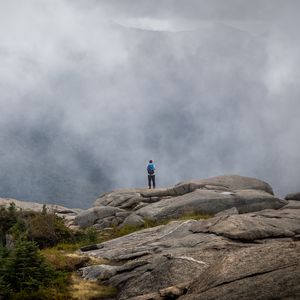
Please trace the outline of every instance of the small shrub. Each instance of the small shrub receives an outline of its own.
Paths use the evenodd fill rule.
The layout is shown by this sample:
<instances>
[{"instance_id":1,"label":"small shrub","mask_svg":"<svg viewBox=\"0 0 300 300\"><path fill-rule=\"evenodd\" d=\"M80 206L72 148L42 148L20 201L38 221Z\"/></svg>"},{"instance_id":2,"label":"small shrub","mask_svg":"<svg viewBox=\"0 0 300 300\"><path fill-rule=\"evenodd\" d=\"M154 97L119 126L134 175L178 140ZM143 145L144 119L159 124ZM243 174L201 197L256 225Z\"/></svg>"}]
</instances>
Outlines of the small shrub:
<instances>
[{"instance_id":1,"label":"small shrub","mask_svg":"<svg viewBox=\"0 0 300 300\"><path fill-rule=\"evenodd\" d=\"M97 241L98 237L98 233L96 229L92 227L85 229L85 240L86 240L91 243L93 243Z\"/></svg>"},{"instance_id":2,"label":"small shrub","mask_svg":"<svg viewBox=\"0 0 300 300\"><path fill-rule=\"evenodd\" d=\"M8 209L2 208L0 210L0 244L5 245L7 234L11 234L15 240L20 239L24 239L26 235L29 240L34 241L39 245L39 248L51 247L61 242L69 242L75 239L72 231L64 225L64 221L53 213L47 213L45 207L42 212L24 211L17 211L14 204L11 204Z\"/></svg>"},{"instance_id":3,"label":"small shrub","mask_svg":"<svg viewBox=\"0 0 300 300\"><path fill-rule=\"evenodd\" d=\"M48 213L30 213L25 219L26 226L28 231L28 238L38 243L39 247L42 248L51 247L63 241L69 241L73 239L73 234L71 230L66 227L62 219L58 217L52 213L46 214Z\"/></svg>"}]
</instances>

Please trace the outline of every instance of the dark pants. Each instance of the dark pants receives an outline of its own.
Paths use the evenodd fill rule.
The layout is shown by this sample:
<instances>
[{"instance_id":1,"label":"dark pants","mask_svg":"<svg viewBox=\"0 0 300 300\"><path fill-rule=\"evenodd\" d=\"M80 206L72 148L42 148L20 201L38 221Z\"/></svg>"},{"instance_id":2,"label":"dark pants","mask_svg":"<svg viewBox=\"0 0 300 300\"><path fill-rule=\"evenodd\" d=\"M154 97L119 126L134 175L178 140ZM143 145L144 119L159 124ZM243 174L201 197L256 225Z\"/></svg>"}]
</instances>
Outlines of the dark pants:
<instances>
[{"instance_id":1,"label":"dark pants","mask_svg":"<svg viewBox=\"0 0 300 300\"><path fill-rule=\"evenodd\" d=\"M151 187L151 181L153 185L153 188L155 188L155 175L148 175L148 185L150 189Z\"/></svg>"}]
</instances>

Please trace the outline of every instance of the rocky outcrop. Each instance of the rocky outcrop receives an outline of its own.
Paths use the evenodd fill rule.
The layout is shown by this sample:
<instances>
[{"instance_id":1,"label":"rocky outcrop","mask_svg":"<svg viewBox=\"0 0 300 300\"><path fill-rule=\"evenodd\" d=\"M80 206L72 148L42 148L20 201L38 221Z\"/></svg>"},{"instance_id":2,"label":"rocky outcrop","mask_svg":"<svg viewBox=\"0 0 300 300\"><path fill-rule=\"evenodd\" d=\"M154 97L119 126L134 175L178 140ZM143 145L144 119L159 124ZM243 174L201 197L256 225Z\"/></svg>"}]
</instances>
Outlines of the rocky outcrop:
<instances>
[{"instance_id":1,"label":"rocky outcrop","mask_svg":"<svg viewBox=\"0 0 300 300\"><path fill-rule=\"evenodd\" d=\"M281 209L291 208L292 209L299 209L300 207L300 201L290 200L288 202L288 204L287 204L283 207Z\"/></svg>"},{"instance_id":2,"label":"rocky outcrop","mask_svg":"<svg viewBox=\"0 0 300 300\"><path fill-rule=\"evenodd\" d=\"M226 299L230 300L237 299L300 299L300 243L289 243L279 242L274 245L266 244L240 249L225 256L219 263L208 268L205 273L205 276L201 276L190 285L186 295L180 298L181 300L216 299Z\"/></svg>"},{"instance_id":3,"label":"rocky outcrop","mask_svg":"<svg viewBox=\"0 0 300 300\"><path fill-rule=\"evenodd\" d=\"M234 215L238 215L239 213L236 207L232 207L232 208L222 211L216 214L215 213L215 217L224 216Z\"/></svg>"},{"instance_id":4,"label":"rocky outcrop","mask_svg":"<svg viewBox=\"0 0 300 300\"><path fill-rule=\"evenodd\" d=\"M236 175L225 175L207 179L190 181L178 183L174 187L168 188L161 188L152 190L146 189L137 189L117 190L103 195L95 201L94 206L104 205L107 206L113 206L125 209L134 209L140 202L147 203L147 204L157 202L166 198L175 197L187 194L199 189L209 191L229 192L244 190L250 190L263 191L273 196L273 191L270 185L267 183L257 179Z\"/></svg>"},{"instance_id":5,"label":"rocky outcrop","mask_svg":"<svg viewBox=\"0 0 300 300\"><path fill-rule=\"evenodd\" d=\"M272 188L269 184L258 179L234 175L227 175L207 179L182 182L170 188L162 188L153 190L145 189L117 190L103 195L95 201L94 207L111 207L121 209L117 219L113 213L103 219L95 217L92 209L75 218L75 223L81 226L81 215L87 218L89 214L91 222L86 223L100 229L112 226L126 226L124 225L137 226L141 225L147 220L157 221L159 220L177 218L183 215L190 214L215 214L235 207L238 213L244 213L256 211L269 208L277 209L289 203L285 200L274 197Z\"/></svg>"},{"instance_id":6,"label":"rocky outcrop","mask_svg":"<svg viewBox=\"0 0 300 300\"><path fill-rule=\"evenodd\" d=\"M22 210L27 211L25 210L40 212L45 208L48 212L53 213L62 218L65 219L67 225L71 227L73 226L73 221L76 215L82 211L84 210L80 209L72 209L58 205L50 204L45 204L33 202L25 201L18 200L10 198L0 198L0 208L4 207L8 208L12 202L13 203L14 203L17 210Z\"/></svg>"},{"instance_id":7,"label":"rocky outcrop","mask_svg":"<svg viewBox=\"0 0 300 300\"><path fill-rule=\"evenodd\" d=\"M291 193L286 195L285 198L287 200L295 200L300 201L300 192L298 193Z\"/></svg>"},{"instance_id":8,"label":"rocky outcrop","mask_svg":"<svg viewBox=\"0 0 300 300\"><path fill-rule=\"evenodd\" d=\"M188 214L215 214L235 207L238 213L243 213L257 211L268 208L273 208L277 209L287 204L288 201L274 197L272 189L269 184L257 179L233 175L227 175L207 179L182 182L170 188L162 188L153 190L145 189L118 190L105 194L96 200L94 207L86 210L71 209L57 205L46 204L48 211L53 212L65 219L68 226L74 228L84 228L92 226L100 230L116 226L141 226L147 221L160 221L164 219L172 219ZM27 210L41 211L44 205L39 203L21 201L13 199L0 199L0 206L8 206L11 201L15 203L17 208Z\"/></svg>"},{"instance_id":9,"label":"rocky outcrop","mask_svg":"<svg viewBox=\"0 0 300 300\"><path fill-rule=\"evenodd\" d=\"M287 208L282 210L264 210L259 212L240 215L223 216L212 218L203 222L199 222L191 227L191 231L201 233L211 233L224 236L234 240L240 240L251 241L268 238L281 237L293 237L300 233L299 223L300 225L300 218L299 209L291 209Z\"/></svg>"},{"instance_id":10,"label":"rocky outcrop","mask_svg":"<svg viewBox=\"0 0 300 300\"><path fill-rule=\"evenodd\" d=\"M130 213L124 210L115 207L109 206L100 206L91 208L80 213L76 216L74 221L76 225L78 225L82 228L91 227L93 224L95 228L103 229L113 225L117 225L125 219Z\"/></svg>"},{"instance_id":11,"label":"rocky outcrop","mask_svg":"<svg viewBox=\"0 0 300 300\"><path fill-rule=\"evenodd\" d=\"M175 219L186 214L206 213L215 216L205 220L196 220L192 219L184 221L174 220L166 224L134 232L125 236L98 244L85 246L79 251L81 255L100 259L101 264L88 266L80 269L83 279L95 281L101 281L117 288L119 292L117 299L122 300L215 299L300 299L300 202L297 195L287 196L285 200L275 197L271 187L265 182L253 178L231 175L179 183L173 187L152 190L142 189L120 190L105 194L95 201L95 207L85 210L70 209L56 205L46 205L47 210L65 218L69 226L78 226L84 228L92 226L106 233L114 226L141 226L148 220L158 221ZM31 202L25 202L12 199L0 199L0 206L8 206L13 201L18 209L41 211L45 205Z\"/></svg>"},{"instance_id":12,"label":"rocky outcrop","mask_svg":"<svg viewBox=\"0 0 300 300\"><path fill-rule=\"evenodd\" d=\"M174 221L164 225L136 232L123 237L95 245L92 250L84 251L85 255L104 258L110 261L110 266L99 265L81 269L84 277L95 280L98 278L118 288L120 292L118 296L118 300L133 299L239 299L297 299L300 295L300 206L293 208L287 206L278 210L270 209L242 214L225 214L203 221L190 220L186 221Z\"/></svg>"},{"instance_id":13,"label":"rocky outcrop","mask_svg":"<svg viewBox=\"0 0 300 300\"><path fill-rule=\"evenodd\" d=\"M221 211L236 207L240 214L253 211L258 211L267 208L280 208L287 203L286 201L276 198L268 193L263 191L249 190L225 191L195 189L194 191L184 195L168 199L162 200L144 207L134 212L146 219L155 220L180 217L182 215L192 213L200 213L215 214Z\"/></svg>"}]
</instances>

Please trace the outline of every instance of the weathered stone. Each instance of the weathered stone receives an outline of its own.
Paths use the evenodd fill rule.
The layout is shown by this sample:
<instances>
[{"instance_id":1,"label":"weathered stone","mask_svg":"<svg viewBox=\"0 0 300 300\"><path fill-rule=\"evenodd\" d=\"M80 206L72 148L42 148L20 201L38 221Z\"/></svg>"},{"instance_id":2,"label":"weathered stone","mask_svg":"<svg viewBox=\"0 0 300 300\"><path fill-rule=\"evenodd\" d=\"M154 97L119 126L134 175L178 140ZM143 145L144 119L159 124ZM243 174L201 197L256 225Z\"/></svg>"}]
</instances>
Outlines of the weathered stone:
<instances>
[{"instance_id":1,"label":"weathered stone","mask_svg":"<svg viewBox=\"0 0 300 300\"><path fill-rule=\"evenodd\" d=\"M116 212L116 217L126 218L127 217L132 213L128 211L123 211L121 212Z\"/></svg>"},{"instance_id":2,"label":"weathered stone","mask_svg":"<svg viewBox=\"0 0 300 300\"><path fill-rule=\"evenodd\" d=\"M294 236L290 238L283 238L279 237L273 238L269 238L263 239L253 240L254 243L263 244L269 243L286 242L293 242L294 240Z\"/></svg>"},{"instance_id":3,"label":"weathered stone","mask_svg":"<svg viewBox=\"0 0 300 300\"><path fill-rule=\"evenodd\" d=\"M180 284L182 285L168 287L163 289L159 290L159 294L163 297L167 298L168 299L175 299L179 297L180 296L184 295L187 291L187 287L183 284Z\"/></svg>"},{"instance_id":4,"label":"weathered stone","mask_svg":"<svg viewBox=\"0 0 300 300\"><path fill-rule=\"evenodd\" d=\"M120 206L123 209L134 209L139 203L143 202L146 198L142 197L133 197L129 199Z\"/></svg>"},{"instance_id":5,"label":"weathered stone","mask_svg":"<svg viewBox=\"0 0 300 300\"><path fill-rule=\"evenodd\" d=\"M143 295L132 297L127 299L130 300L166 300L163 297L162 298L158 292L153 292L155 293L151 293Z\"/></svg>"},{"instance_id":6,"label":"weathered stone","mask_svg":"<svg viewBox=\"0 0 300 300\"><path fill-rule=\"evenodd\" d=\"M243 189L245 190L238 190L233 196L235 200L236 205L234 206L238 209L239 213L245 213L259 211L265 209L278 209L282 207L287 204L286 200L274 197L270 194L266 192L257 190L249 190Z\"/></svg>"},{"instance_id":7,"label":"weathered stone","mask_svg":"<svg viewBox=\"0 0 300 300\"><path fill-rule=\"evenodd\" d=\"M280 199L274 197L272 189L269 184L257 179L235 175L226 175L200 180L194 180L180 183L171 188L117 190L106 194L97 199L94 205L97 206L101 205L117 207L124 209L133 211L144 219L156 220L177 218L185 214L195 214L200 213L215 214L235 206L240 214L269 208L275 208L277 209L288 203L284 200Z\"/></svg>"},{"instance_id":8,"label":"weathered stone","mask_svg":"<svg viewBox=\"0 0 300 300\"><path fill-rule=\"evenodd\" d=\"M130 255L136 253L140 253L144 251L149 251L154 252L158 250L160 244L164 245L169 239L173 240L179 237L182 237L188 235L193 235L190 231L191 225L198 222L193 220L189 220L187 221L175 221L165 225L158 226L151 228L132 233L122 237L102 243L97 245L97 249L93 251L89 252L90 255L98 257L105 258L109 260L120 260L120 257L124 257L126 255ZM162 246L163 248L166 246Z\"/></svg>"},{"instance_id":9,"label":"weathered stone","mask_svg":"<svg viewBox=\"0 0 300 300\"><path fill-rule=\"evenodd\" d=\"M138 227L144 225L145 222L143 218L133 213L131 215L127 217L121 225L122 226L127 226Z\"/></svg>"},{"instance_id":10,"label":"weathered stone","mask_svg":"<svg viewBox=\"0 0 300 300\"><path fill-rule=\"evenodd\" d=\"M300 192L298 193L291 193L286 195L285 198L287 200L295 200L300 201Z\"/></svg>"},{"instance_id":11,"label":"weathered stone","mask_svg":"<svg viewBox=\"0 0 300 300\"><path fill-rule=\"evenodd\" d=\"M124 220L124 218L113 216L109 217L107 217L103 219L100 219L96 221L97 223L91 226L99 230L104 230L106 228L115 227L121 224Z\"/></svg>"},{"instance_id":12,"label":"weathered stone","mask_svg":"<svg viewBox=\"0 0 300 300\"><path fill-rule=\"evenodd\" d=\"M12 202L13 203L15 204L17 210L21 209L24 210L28 210L32 211L41 212L44 208L48 211L46 212L54 213L62 215L76 215L80 212L84 210L80 209L70 209L59 205L51 204L46 204L38 203L34 202L24 201L8 198L0 198L0 207L4 207L8 208Z\"/></svg>"},{"instance_id":13,"label":"weathered stone","mask_svg":"<svg viewBox=\"0 0 300 300\"><path fill-rule=\"evenodd\" d=\"M170 259L163 256L152 259L151 263L129 274L133 276L126 277L124 281L117 286L122 287L122 293L119 298L120 299L124 300L137 295L144 294L148 294L158 290L163 290L171 286L180 284L188 278L190 281L195 275L203 272L206 268L206 266L199 264L187 259L176 258ZM114 280L108 281L112 284ZM123 279L125 274L122 274Z\"/></svg>"},{"instance_id":14,"label":"weathered stone","mask_svg":"<svg viewBox=\"0 0 300 300\"><path fill-rule=\"evenodd\" d=\"M149 205L148 203L141 202L132 210L135 211L136 211L140 209Z\"/></svg>"},{"instance_id":15,"label":"weathered stone","mask_svg":"<svg viewBox=\"0 0 300 300\"><path fill-rule=\"evenodd\" d=\"M254 241L252 240L277 237L291 237L299 233L300 233L300 210L292 209L285 209L283 210L264 210L256 213L252 213L241 215L237 215L216 217L211 219L193 224L191 228L192 232L212 233L233 239Z\"/></svg>"},{"instance_id":16,"label":"weathered stone","mask_svg":"<svg viewBox=\"0 0 300 300\"><path fill-rule=\"evenodd\" d=\"M175 186L179 195L183 195L178 189L183 189L184 191L191 192L196 189L208 187L211 189L217 190L221 188L224 190L259 190L264 191L273 195L273 190L269 184L263 181L253 178L236 175L225 175L223 176L219 176L201 180L195 180L187 182L180 183Z\"/></svg>"},{"instance_id":17,"label":"weathered stone","mask_svg":"<svg viewBox=\"0 0 300 300\"><path fill-rule=\"evenodd\" d=\"M137 189L132 189L130 190L118 190L110 192L105 194L100 197L95 201L94 206L99 206L106 205L119 207L123 205L128 201L133 198L139 198L140 196L140 191L144 189L139 190Z\"/></svg>"},{"instance_id":18,"label":"weathered stone","mask_svg":"<svg viewBox=\"0 0 300 300\"><path fill-rule=\"evenodd\" d=\"M86 246L80 248L80 251L84 252L88 251L97 250L102 247L100 245L100 248L97 244L94 244Z\"/></svg>"},{"instance_id":19,"label":"weathered stone","mask_svg":"<svg viewBox=\"0 0 300 300\"><path fill-rule=\"evenodd\" d=\"M99 206L97 207L91 208L82 212L75 217L74 222L76 224L83 228L85 228L94 225L99 220L114 216L118 212L122 212L124 211L120 209L115 207L105 206Z\"/></svg>"},{"instance_id":20,"label":"weathered stone","mask_svg":"<svg viewBox=\"0 0 300 300\"><path fill-rule=\"evenodd\" d=\"M222 211L216 214L215 217L225 216L234 215L240 214L239 213L236 207L232 207L232 208Z\"/></svg>"},{"instance_id":21,"label":"weathered stone","mask_svg":"<svg viewBox=\"0 0 300 300\"><path fill-rule=\"evenodd\" d=\"M147 189L141 193L142 196L148 198L153 197L157 197L161 198L167 196L176 196L176 194L173 188L161 188L157 189Z\"/></svg>"},{"instance_id":22,"label":"weathered stone","mask_svg":"<svg viewBox=\"0 0 300 300\"><path fill-rule=\"evenodd\" d=\"M259 212L235 215L225 215L202 221L191 220L170 222L169 224L139 231L98 245L98 249L86 252L86 254L125 263L123 269L118 269L116 274L107 279L109 284L120 289L119 300L132 299L147 299L154 295L166 299L176 298L181 299L224 299L230 299L230 290L234 299L270 299L275 297L277 292L277 281L285 285L278 295L289 296L298 295L299 249L300 245L296 240L300 233L300 215L298 209L285 208L278 210L267 209ZM259 292L253 292L256 287Z\"/></svg>"},{"instance_id":23,"label":"weathered stone","mask_svg":"<svg viewBox=\"0 0 300 300\"><path fill-rule=\"evenodd\" d=\"M138 197L140 198L135 198L131 199L129 205L128 203L128 208L131 204L130 208L131 207L136 210L136 208L142 204L145 205L152 203L153 203L157 202L161 200L161 197Z\"/></svg>"},{"instance_id":24,"label":"weathered stone","mask_svg":"<svg viewBox=\"0 0 300 300\"><path fill-rule=\"evenodd\" d=\"M153 196L149 198L146 198L148 199L143 201L149 203L154 203L160 201L161 199L161 197Z\"/></svg>"},{"instance_id":25,"label":"weathered stone","mask_svg":"<svg viewBox=\"0 0 300 300\"><path fill-rule=\"evenodd\" d=\"M117 273L118 267L114 266L106 265L94 265L86 267L80 269L79 271L81 272L83 278L88 280L95 281L99 279L103 280L108 279L115 275Z\"/></svg>"},{"instance_id":26,"label":"weathered stone","mask_svg":"<svg viewBox=\"0 0 300 300\"><path fill-rule=\"evenodd\" d=\"M281 210L286 209L300 209L300 201L294 200L288 200L288 204L287 204L281 208Z\"/></svg>"},{"instance_id":27,"label":"weathered stone","mask_svg":"<svg viewBox=\"0 0 300 300\"><path fill-rule=\"evenodd\" d=\"M266 192L259 190L260 191L252 190L242 190L231 193L216 191L198 189L185 195L163 200L146 206L136 211L136 213L145 219L156 220L171 218L176 218L185 214L196 213L203 213L214 214L227 209L234 207L238 209L239 213L244 213L254 211L258 211L267 208L274 208L278 209L288 203L286 200L279 199Z\"/></svg>"},{"instance_id":28,"label":"weathered stone","mask_svg":"<svg viewBox=\"0 0 300 300\"><path fill-rule=\"evenodd\" d=\"M297 299L300 295L300 244L292 243L276 243L276 246L269 244L252 247L243 248L228 254L220 261L206 270L205 275L195 279L194 283L191 284L186 295L181 297L180 300L215 299L275 299Z\"/></svg>"}]
</instances>

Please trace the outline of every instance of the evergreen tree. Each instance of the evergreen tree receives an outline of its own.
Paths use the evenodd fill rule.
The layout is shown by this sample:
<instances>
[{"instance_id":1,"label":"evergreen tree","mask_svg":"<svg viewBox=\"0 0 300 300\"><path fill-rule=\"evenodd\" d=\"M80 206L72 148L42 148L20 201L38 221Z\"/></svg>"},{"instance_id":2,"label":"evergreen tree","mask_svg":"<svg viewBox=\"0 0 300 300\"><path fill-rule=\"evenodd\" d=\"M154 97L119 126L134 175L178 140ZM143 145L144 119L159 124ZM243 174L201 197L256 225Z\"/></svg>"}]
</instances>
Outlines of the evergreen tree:
<instances>
[{"instance_id":1,"label":"evergreen tree","mask_svg":"<svg viewBox=\"0 0 300 300\"><path fill-rule=\"evenodd\" d=\"M17 222L17 217L18 219L16 207L14 203L11 203L8 209L2 207L0 210L0 244L5 245L6 235L11 227Z\"/></svg>"},{"instance_id":2,"label":"evergreen tree","mask_svg":"<svg viewBox=\"0 0 300 300\"><path fill-rule=\"evenodd\" d=\"M7 260L9 253L6 247L0 245L0 299L8 299L12 291L9 283L6 279L7 270L6 268L7 264Z\"/></svg>"},{"instance_id":3,"label":"evergreen tree","mask_svg":"<svg viewBox=\"0 0 300 300\"><path fill-rule=\"evenodd\" d=\"M27 291L32 291L37 290L41 287L49 285L55 276L55 271L48 265L46 263L43 258L39 253L38 246L34 242L23 240L19 240L13 249L9 250L2 250L0 261L1 265L0 270L0 283L4 288L8 288L14 292Z\"/></svg>"}]
</instances>

